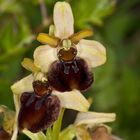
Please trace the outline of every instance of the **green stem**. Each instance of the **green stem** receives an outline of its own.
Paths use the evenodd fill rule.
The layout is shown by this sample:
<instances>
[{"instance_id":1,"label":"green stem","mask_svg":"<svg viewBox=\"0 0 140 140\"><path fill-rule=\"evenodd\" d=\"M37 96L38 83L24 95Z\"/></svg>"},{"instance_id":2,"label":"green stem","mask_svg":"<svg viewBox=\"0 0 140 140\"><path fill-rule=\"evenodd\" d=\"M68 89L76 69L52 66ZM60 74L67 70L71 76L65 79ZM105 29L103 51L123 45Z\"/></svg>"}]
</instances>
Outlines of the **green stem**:
<instances>
[{"instance_id":1,"label":"green stem","mask_svg":"<svg viewBox=\"0 0 140 140\"><path fill-rule=\"evenodd\" d=\"M66 110L62 108L58 119L57 120L54 124L53 127L53 140L59 140L59 134L61 129L62 121L64 113L64 110Z\"/></svg>"},{"instance_id":2,"label":"green stem","mask_svg":"<svg viewBox=\"0 0 140 140\"><path fill-rule=\"evenodd\" d=\"M52 128L50 126L48 129L47 127L47 131L46 134L47 140L52 140Z\"/></svg>"}]
</instances>

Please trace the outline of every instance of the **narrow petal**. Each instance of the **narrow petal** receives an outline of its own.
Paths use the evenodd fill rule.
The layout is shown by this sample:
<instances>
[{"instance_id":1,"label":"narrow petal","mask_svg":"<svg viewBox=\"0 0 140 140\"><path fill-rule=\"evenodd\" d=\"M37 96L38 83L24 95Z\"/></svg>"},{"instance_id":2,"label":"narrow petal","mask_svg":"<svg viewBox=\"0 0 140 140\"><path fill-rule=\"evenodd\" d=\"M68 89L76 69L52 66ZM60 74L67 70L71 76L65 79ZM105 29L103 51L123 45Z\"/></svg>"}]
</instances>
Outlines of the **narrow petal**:
<instances>
[{"instance_id":1,"label":"narrow petal","mask_svg":"<svg viewBox=\"0 0 140 140\"><path fill-rule=\"evenodd\" d=\"M34 65L34 63L32 59L28 58L24 58L21 64L22 64L23 67L28 70L34 73L35 72L41 71L40 70L40 69Z\"/></svg>"},{"instance_id":2,"label":"narrow petal","mask_svg":"<svg viewBox=\"0 0 140 140\"><path fill-rule=\"evenodd\" d=\"M74 34L70 37L70 39L73 43L77 43L82 39L93 35L93 31L89 29L84 29L86 30L83 30Z\"/></svg>"},{"instance_id":3,"label":"narrow petal","mask_svg":"<svg viewBox=\"0 0 140 140\"><path fill-rule=\"evenodd\" d=\"M71 35L72 35L74 31L73 27L74 21L72 11L70 5L66 2L57 2L55 5L54 9L54 13L53 17L56 30L56 31L55 35L60 38L62 39L67 38Z\"/></svg>"},{"instance_id":4,"label":"narrow petal","mask_svg":"<svg viewBox=\"0 0 140 140\"><path fill-rule=\"evenodd\" d=\"M99 124L103 123L110 122L114 121L116 116L115 113L103 113L91 112L88 112L84 113L78 113L75 123L75 125L79 126L77 125L87 124L88 126L88 124L93 126Z\"/></svg>"},{"instance_id":5,"label":"narrow petal","mask_svg":"<svg viewBox=\"0 0 140 140\"><path fill-rule=\"evenodd\" d=\"M89 103L85 97L77 90L74 90L69 92L65 92L61 93L63 92L53 91L52 93L58 97L61 103L61 106L65 108L71 109L83 112L86 112L88 109L90 105L89 104Z\"/></svg>"},{"instance_id":6,"label":"narrow petal","mask_svg":"<svg viewBox=\"0 0 140 140\"><path fill-rule=\"evenodd\" d=\"M78 51L77 57L78 56L85 59L91 66L92 67L96 67L105 63L106 59L106 50L104 46L100 43L96 41L85 40L83 39L78 43L77 47Z\"/></svg>"},{"instance_id":7,"label":"narrow petal","mask_svg":"<svg viewBox=\"0 0 140 140\"><path fill-rule=\"evenodd\" d=\"M11 86L11 89L13 93L19 95L26 91L27 92L33 91L32 85L33 79L33 75L31 75L33 74L29 75L22 79L17 82Z\"/></svg>"},{"instance_id":8,"label":"narrow petal","mask_svg":"<svg viewBox=\"0 0 140 140\"><path fill-rule=\"evenodd\" d=\"M47 72L49 67L50 67L50 64L56 60L57 60L57 53L55 48L52 48L48 45L45 45L37 47L35 51L34 52L34 64L42 70L42 72Z\"/></svg>"},{"instance_id":9,"label":"narrow petal","mask_svg":"<svg viewBox=\"0 0 140 140\"><path fill-rule=\"evenodd\" d=\"M45 44L47 44L51 46L52 47L56 48L59 43L60 39L56 37L52 36L49 35L44 33L40 33L37 37L37 40L42 43Z\"/></svg>"}]
</instances>

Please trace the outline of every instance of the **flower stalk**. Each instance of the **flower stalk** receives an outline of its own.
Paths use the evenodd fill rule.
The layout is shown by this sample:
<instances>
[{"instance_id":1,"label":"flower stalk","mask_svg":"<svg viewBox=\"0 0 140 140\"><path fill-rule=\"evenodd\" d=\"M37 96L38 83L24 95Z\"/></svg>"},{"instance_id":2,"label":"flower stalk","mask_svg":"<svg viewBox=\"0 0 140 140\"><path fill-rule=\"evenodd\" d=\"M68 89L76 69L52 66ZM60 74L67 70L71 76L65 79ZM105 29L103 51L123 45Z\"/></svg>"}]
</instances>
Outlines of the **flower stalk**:
<instances>
[{"instance_id":1,"label":"flower stalk","mask_svg":"<svg viewBox=\"0 0 140 140\"><path fill-rule=\"evenodd\" d=\"M60 112L60 114L57 120L53 125L53 140L59 140L59 136L61 129L63 117L65 109L63 107Z\"/></svg>"}]
</instances>

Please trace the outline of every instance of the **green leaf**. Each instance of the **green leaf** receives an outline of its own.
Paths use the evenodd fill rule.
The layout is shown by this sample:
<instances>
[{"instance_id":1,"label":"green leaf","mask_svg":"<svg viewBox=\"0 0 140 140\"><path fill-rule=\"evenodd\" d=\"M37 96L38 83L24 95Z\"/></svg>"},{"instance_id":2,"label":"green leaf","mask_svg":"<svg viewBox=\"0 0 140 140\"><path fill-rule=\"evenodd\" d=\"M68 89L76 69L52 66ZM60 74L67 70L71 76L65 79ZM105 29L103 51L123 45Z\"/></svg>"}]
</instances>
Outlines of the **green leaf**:
<instances>
[{"instance_id":1,"label":"green leaf","mask_svg":"<svg viewBox=\"0 0 140 140\"><path fill-rule=\"evenodd\" d=\"M21 12L22 11L20 5L16 2L18 1L12 0L8 1L10 0L1 0L0 3L0 13L12 13Z\"/></svg>"},{"instance_id":2,"label":"green leaf","mask_svg":"<svg viewBox=\"0 0 140 140\"><path fill-rule=\"evenodd\" d=\"M114 0L89 0L88 2L84 0L79 0L78 2L76 1L72 1L72 6L75 18L75 22L76 26L81 28L89 25L87 24L89 23L93 23L95 25L102 25L103 23L103 19L111 14L112 14L113 10L114 10L115 4L116 1Z\"/></svg>"},{"instance_id":3,"label":"green leaf","mask_svg":"<svg viewBox=\"0 0 140 140\"><path fill-rule=\"evenodd\" d=\"M35 37L31 36L27 36L29 37L23 39L15 48L10 50L6 53L4 53L4 54L0 56L0 64L4 64L7 63L20 56L28 49L24 47L23 48L24 44L29 44L32 40L33 42L33 38Z\"/></svg>"}]
</instances>

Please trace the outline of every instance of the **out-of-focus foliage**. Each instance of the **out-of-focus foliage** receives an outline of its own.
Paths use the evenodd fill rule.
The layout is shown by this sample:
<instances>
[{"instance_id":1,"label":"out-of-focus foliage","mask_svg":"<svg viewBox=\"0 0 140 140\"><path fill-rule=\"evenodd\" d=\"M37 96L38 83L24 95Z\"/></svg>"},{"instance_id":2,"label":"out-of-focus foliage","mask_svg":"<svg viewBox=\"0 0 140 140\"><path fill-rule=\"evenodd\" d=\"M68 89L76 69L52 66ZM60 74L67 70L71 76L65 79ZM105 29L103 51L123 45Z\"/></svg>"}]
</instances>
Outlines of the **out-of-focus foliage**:
<instances>
[{"instance_id":1,"label":"out-of-focus foliage","mask_svg":"<svg viewBox=\"0 0 140 140\"><path fill-rule=\"evenodd\" d=\"M140 20L140 4L139 0L126 0L122 1L108 0L67 0L71 4L74 14L76 31L89 27L93 28L96 35L92 38L100 41L106 46L108 59L106 64L94 70L95 78L95 82L90 90L87 94L87 96L92 96L94 101L92 108L96 111L113 112L117 112L117 119L113 126L113 131L119 136L127 140L140 140L140 109L139 105L140 101L140 68L139 64L140 60ZM10 86L13 82L27 74L21 66L20 63L23 57L32 57L33 50L39 45L35 38L38 32L48 32L48 24L52 22L52 14L54 3L58 0L0 0L0 104L8 105L11 108L13 108L12 94L10 90ZM42 16L42 12L47 12L44 18ZM42 10L42 5L46 7L46 11ZM47 22L41 22L45 17Z\"/></svg>"}]
</instances>

